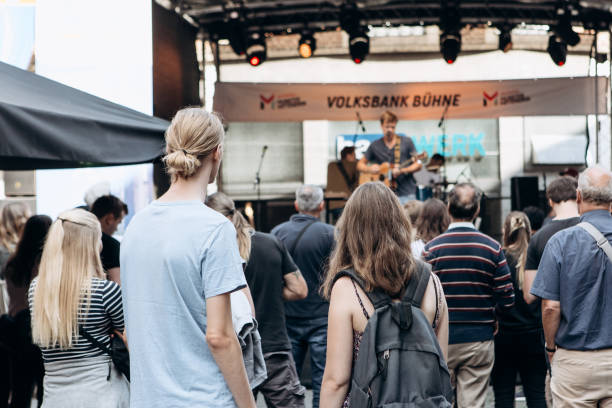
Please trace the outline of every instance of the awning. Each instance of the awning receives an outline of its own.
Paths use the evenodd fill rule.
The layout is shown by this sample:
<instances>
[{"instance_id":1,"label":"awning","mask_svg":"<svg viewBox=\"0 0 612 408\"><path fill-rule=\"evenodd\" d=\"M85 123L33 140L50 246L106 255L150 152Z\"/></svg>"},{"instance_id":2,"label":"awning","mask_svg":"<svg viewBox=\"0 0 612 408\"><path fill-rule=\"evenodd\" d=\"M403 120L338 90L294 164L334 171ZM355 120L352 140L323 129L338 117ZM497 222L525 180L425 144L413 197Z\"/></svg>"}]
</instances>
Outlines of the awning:
<instances>
[{"instance_id":1,"label":"awning","mask_svg":"<svg viewBox=\"0 0 612 408\"><path fill-rule=\"evenodd\" d=\"M142 163L152 161L162 154L164 143L163 135L168 125L167 121L144 114L4 63L0 63L0 170L20 170L99 166Z\"/></svg>"}]
</instances>

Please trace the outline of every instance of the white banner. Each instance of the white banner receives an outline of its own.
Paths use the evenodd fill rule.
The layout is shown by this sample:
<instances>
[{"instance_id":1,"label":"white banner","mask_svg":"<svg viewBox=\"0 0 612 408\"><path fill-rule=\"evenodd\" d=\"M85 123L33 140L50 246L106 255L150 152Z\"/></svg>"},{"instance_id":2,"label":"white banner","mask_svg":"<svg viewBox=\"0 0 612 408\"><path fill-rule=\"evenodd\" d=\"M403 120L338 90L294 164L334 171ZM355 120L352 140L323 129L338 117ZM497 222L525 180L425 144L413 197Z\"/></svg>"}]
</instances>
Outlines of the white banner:
<instances>
[{"instance_id":1,"label":"white banner","mask_svg":"<svg viewBox=\"0 0 612 408\"><path fill-rule=\"evenodd\" d=\"M453 82L405 83L335 83L331 84L317 83L216 83L213 109L222 114L225 120L244 122L283 122L311 120L355 120L358 112L363 120L376 120L385 109L393 112L402 120L420 120L448 118L494 118L504 116L531 116L607 114L608 78L599 78L597 92L595 78L585 77L521 80Z\"/></svg>"}]
</instances>

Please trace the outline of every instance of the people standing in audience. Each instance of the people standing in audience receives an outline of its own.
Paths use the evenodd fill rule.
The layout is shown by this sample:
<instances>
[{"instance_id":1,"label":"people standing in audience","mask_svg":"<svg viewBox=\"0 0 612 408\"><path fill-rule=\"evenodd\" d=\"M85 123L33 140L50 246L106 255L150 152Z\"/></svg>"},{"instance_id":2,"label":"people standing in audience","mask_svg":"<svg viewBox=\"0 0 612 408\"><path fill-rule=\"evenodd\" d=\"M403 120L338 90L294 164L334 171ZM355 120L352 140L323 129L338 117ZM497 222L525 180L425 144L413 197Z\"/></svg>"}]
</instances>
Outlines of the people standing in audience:
<instances>
[{"instance_id":1,"label":"people standing in audience","mask_svg":"<svg viewBox=\"0 0 612 408\"><path fill-rule=\"evenodd\" d=\"M528 218L531 226L531 234L533 235L537 232L542 228L543 224L546 214L541 208L534 206L527 206L522 210Z\"/></svg>"},{"instance_id":2,"label":"people standing in audience","mask_svg":"<svg viewBox=\"0 0 612 408\"><path fill-rule=\"evenodd\" d=\"M32 320L32 341L41 348L44 361L44 408L112 408L129 406L129 385L126 379L112 364L109 356L89 341L83 334L87 333L105 346L110 347L110 334L122 335L124 328L120 286L105 279L100 259L101 227L94 215L81 209L63 212L51 226L45 244L40 263L38 276L31 282L28 297Z\"/></svg>"},{"instance_id":3,"label":"people standing in audience","mask_svg":"<svg viewBox=\"0 0 612 408\"><path fill-rule=\"evenodd\" d=\"M410 245L411 227L398 199L389 188L378 182L361 185L351 196L337 225L337 244L332 256L323 287L324 295L330 299L327 361L321 394L321 407L350 407L349 393L354 364L358 356L362 337L370 316L374 314L374 308L363 288L347 276L335 278L340 272L352 268L362 281L367 291L382 291L395 300L402 298L404 289L420 272L417 262L406 248ZM424 271L430 276L420 308L435 331L442 352L445 358L448 342L448 313L439 279L427 270Z\"/></svg>"},{"instance_id":4,"label":"people standing in audience","mask_svg":"<svg viewBox=\"0 0 612 408\"><path fill-rule=\"evenodd\" d=\"M411 224L412 229L412 233L411 242L414 242L416 239L416 224L422 212L423 202L418 200L408 200L403 206L404 211L406 215L409 219Z\"/></svg>"},{"instance_id":5,"label":"people standing in audience","mask_svg":"<svg viewBox=\"0 0 612 408\"><path fill-rule=\"evenodd\" d=\"M95 200L91 207L91 212L99 219L102 229L102 248L101 257L103 266L109 279L114 281L120 284L120 242L116 239L112 237L128 212L128 206L114 195L104 195Z\"/></svg>"},{"instance_id":6,"label":"people standing in audience","mask_svg":"<svg viewBox=\"0 0 612 408\"><path fill-rule=\"evenodd\" d=\"M8 314L13 320L13 331L9 336L14 340L11 355L11 407L18 408L31 406L34 385L37 387L37 398L39 405L43 402L43 378L44 372L42 356L39 348L32 343L30 324L30 312L28 306L28 289L33 278L37 276L40 259L47 234L52 222L50 217L43 215L36 215L29 218L24 227L22 237L17 245L16 250L9 260L5 269L5 275L9 297L9 310Z\"/></svg>"},{"instance_id":7,"label":"people standing in audience","mask_svg":"<svg viewBox=\"0 0 612 408\"><path fill-rule=\"evenodd\" d=\"M609 300L612 296L612 217L609 212L612 201L612 173L599 166L588 167L579 177L576 200L581 217L578 225L564 229L550 238L544 250L530 293L542 299L542 320L545 337L545 349L552 366L551 385L554 408L577 407L599 407L612 406L612 304Z\"/></svg>"},{"instance_id":8,"label":"people standing in audience","mask_svg":"<svg viewBox=\"0 0 612 408\"><path fill-rule=\"evenodd\" d=\"M121 248L121 278L130 352L131 408L180 407L226 407L254 408L255 404L246 373L241 348L232 324L230 293L244 288L246 284L234 226L227 218L206 206L207 187L217 176L223 154L224 127L217 116L201 108L193 107L178 111L166 132L166 154L163 161L172 177L172 184L165 194L134 216L123 238Z\"/></svg>"},{"instance_id":9,"label":"people standing in audience","mask_svg":"<svg viewBox=\"0 0 612 408\"><path fill-rule=\"evenodd\" d=\"M572 176L562 176L552 181L547 188L546 195L550 206L555 216L538 231L532 238L528 247L524 278L522 282L522 294L525 301L529 304L533 304L532 309L538 316L538 320L541 320L541 304L540 299L530 293L531 287L540 263L541 258L547 243L552 236L560 231L578 224L580 221L576 199L577 179ZM545 387L547 406L551 408L553 404L550 388L550 365L548 359L546 363L548 369L546 374Z\"/></svg>"},{"instance_id":10,"label":"people standing in audience","mask_svg":"<svg viewBox=\"0 0 612 408\"><path fill-rule=\"evenodd\" d=\"M450 223L450 219L447 208L441 200L433 198L425 201L420 215L416 223L416 236L417 240L411 245L413 255L418 259L422 259L422 254L425 244L446 231Z\"/></svg>"},{"instance_id":11,"label":"people standing in audience","mask_svg":"<svg viewBox=\"0 0 612 408\"><path fill-rule=\"evenodd\" d=\"M283 301L291 301L304 299L308 292L307 284L282 242L272 235L250 230L250 252L245 271L245 275L252 295L262 341L262 347L268 376L266 381L254 390L255 395L261 392L269 408L281 408L285 407L304 408L305 390L300 383L291 350L291 346L285 323L285 309ZM238 226L247 222L240 221L241 215L236 209L233 201L223 193L215 193L207 198L207 205L226 216L239 220L234 223L239 234L242 228Z\"/></svg>"},{"instance_id":12,"label":"people standing in audience","mask_svg":"<svg viewBox=\"0 0 612 408\"><path fill-rule=\"evenodd\" d=\"M514 303L514 292L510 273L501 246L493 239L475 229L473 222L480 210L480 191L470 183L459 183L450 191L448 201L448 210L451 220L448 230L444 233L426 244L423 253L424 260L430 263L433 271L441 280L448 305L450 325L448 364L455 389L457 407L484 407L487 389L494 360L494 335L496 324L495 307L510 308Z\"/></svg>"},{"instance_id":13,"label":"people standing in audience","mask_svg":"<svg viewBox=\"0 0 612 408\"><path fill-rule=\"evenodd\" d=\"M30 215L30 211L27 205L21 202L9 202L3 206L0 215L0 272L3 271L10 256L14 251L19 240L25 224Z\"/></svg>"},{"instance_id":14,"label":"people standing in audience","mask_svg":"<svg viewBox=\"0 0 612 408\"><path fill-rule=\"evenodd\" d=\"M525 213L514 211L506 217L503 227L503 247L512 279L515 296L515 306L510 309L501 309L496 312L499 320L499 330L495 338L495 361L492 373L492 379L495 396L495 404L497 408L512 408L515 404L515 392L517 372L520 376L523 391L529 408L537 407L546 408L545 389L546 363L543 344L541 340L543 335L539 306L529 305L524 301L522 291L522 284L524 277L528 246L531 235L529 219Z\"/></svg>"},{"instance_id":15,"label":"people standing in audience","mask_svg":"<svg viewBox=\"0 0 612 408\"><path fill-rule=\"evenodd\" d=\"M298 373L301 373L306 352L310 350L313 394L313 407L318 408L320 387L325 366L327 334L327 320L329 303L321 297L319 291L326 265L334 244L334 228L330 225L320 222L320 214L324 207L323 192L320 187L312 185L302 185L296 192L295 208L300 213L291 216L290 220L275 227L272 232L285 246L306 281L309 293L305 299L285 303L285 308L287 331L292 344L292 351Z\"/></svg>"},{"instance_id":16,"label":"people standing in audience","mask_svg":"<svg viewBox=\"0 0 612 408\"><path fill-rule=\"evenodd\" d=\"M539 300L534 296L529 293L538 268L540 263L541 258L547 243L552 236L560 231L573 226L580 222L580 217L578 211L578 206L576 201L577 195L576 191L578 186L576 178L568 176L563 176L552 181L547 188L546 194L549 204L556 215L549 223L541 228L532 238L529 244L525 268L525 278L523 281L522 293L527 303L536 303L539 307Z\"/></svg>"},{"instance_id":17,"label":"people standing in audience","mask_svg":"<svg viewBox=\"0 0 612 408\"><path fill-rule=\"evenodd\" d=\"M5 297L8 297L6 290L6 282L4 279L4 270L6 263L13 252L19 240L24 226L27 220L30 216L30 210L24 203L18 202L11 202L4 204L0 213L0 314L8 313ZM9 367L10 366L9 353L0 346L0 408L4 408L8 406L10 386Z\"/></svg>"}]
</instances>

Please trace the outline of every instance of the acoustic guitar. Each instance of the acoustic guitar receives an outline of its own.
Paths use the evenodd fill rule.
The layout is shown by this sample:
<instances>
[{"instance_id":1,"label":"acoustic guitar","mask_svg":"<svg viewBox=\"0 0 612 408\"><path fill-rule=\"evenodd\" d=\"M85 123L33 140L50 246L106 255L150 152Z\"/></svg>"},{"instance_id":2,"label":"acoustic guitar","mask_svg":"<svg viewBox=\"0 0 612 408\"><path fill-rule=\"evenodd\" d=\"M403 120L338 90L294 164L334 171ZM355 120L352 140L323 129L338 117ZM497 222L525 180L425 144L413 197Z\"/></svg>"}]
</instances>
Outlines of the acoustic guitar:
<instances>
[{"instance_id":1,"label":"acoustic guitar","mask_svg":"<svg viewBox=\"0 0 612 408\"><path fill-rule=\"evenodd\" d=\"M359 185L369 182L373 182L380 181L393 190L397 190L397 182L393 176L393 169L397 166L393 163L385 162L379 165L380 171L377 173L373 173L361 172L359 176ZM420 160L422 161L427 159L427 152L422 152L422 153L413 155L411 158L399 164L400 169L410 166L416 161Z\"/></svg>"}]
</instances>

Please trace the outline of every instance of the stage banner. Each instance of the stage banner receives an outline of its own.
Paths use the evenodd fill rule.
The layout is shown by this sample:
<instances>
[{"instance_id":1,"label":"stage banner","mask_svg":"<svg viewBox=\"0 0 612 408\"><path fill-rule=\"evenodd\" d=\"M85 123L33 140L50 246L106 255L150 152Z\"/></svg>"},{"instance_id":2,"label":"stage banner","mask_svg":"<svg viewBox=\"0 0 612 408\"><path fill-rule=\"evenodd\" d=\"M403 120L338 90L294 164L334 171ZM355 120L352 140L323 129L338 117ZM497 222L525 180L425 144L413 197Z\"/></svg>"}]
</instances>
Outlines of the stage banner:
<instances>
[{"instance_id":1,"label":"stage banner","mask_svg":"<svg viewBox=\"0 0 612 408\"><path fill-rule=\"evenodd\" d=\"M608 78L577 77L518 80L451 82L405 83L238 83L216 82L213 108L222 114L225 120L243 122L286 122L310 120L356 120L358 114L364 120L376 120L384 110L391 110L402 120L425 120L448 118L495 118L503 116L531 116L607 114Z\"/></svg>"}]
</instances>

